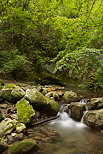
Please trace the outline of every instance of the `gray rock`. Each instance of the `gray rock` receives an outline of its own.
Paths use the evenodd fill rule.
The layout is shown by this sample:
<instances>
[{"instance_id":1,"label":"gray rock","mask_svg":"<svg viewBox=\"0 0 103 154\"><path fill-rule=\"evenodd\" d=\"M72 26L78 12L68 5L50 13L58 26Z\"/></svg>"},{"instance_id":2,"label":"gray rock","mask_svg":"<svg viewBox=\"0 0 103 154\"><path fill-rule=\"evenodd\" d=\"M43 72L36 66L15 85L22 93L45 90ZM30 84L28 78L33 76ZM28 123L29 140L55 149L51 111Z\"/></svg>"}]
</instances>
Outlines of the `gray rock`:
<instances>
[{"instance_id":1,"label":"gray rock","mask_svg":"<svg viewBox=\"0 0 103 154\"><path fill-rule=\"evenodd\" d=\"M74 92L72 91L67 91L65 92L63 97L66 103L75 102L76 101L80 101L81 98Z\"/></svg>"},{"instance_id":2,"label":"gray rock","mask_svg":"<svg viewBox=\"0 0 103 154\"><path fill-rule=\"evenodd\" d=\"M5 99L6 100L15 102L19 100L25 95L25 91L21 88L20 87L13 84L9 84L5 86L0 92L0 97Z\"/></svg>"},{"instance_id":3,"label":"gray rock","mask_svg":"<svg viewBox=\"0 0 103 154\"><path fill-rule=\"evenodd\" d=\"M26 126L22 123L18 123L16 126L16 131L17 133L26 132Z\"/></svg>"},{"instance_id":4,"label":"gray rock","mask_svg":"<svg viewBox=\"0 0 103 154\"><path fill-rule=\"evenodd\" d=\"M53 114L53 116L57 114L59 110L59 108L58 103L51 99L45 96L38 91L34 89L27 89L25 97L33 106L34 108L35 109L43 113L47 113L45 114L50 115L52 116Z\"/></svg>"},{"instance_id":5,"label":"gray rock","mask_svg":"<svg viewBox=\"0 0 103 154\"><path fill-rule=\"evenodd\" d=\"M84 104L75 103L71 103L69 107L70 109L70 117L74 118L75 120L79 120L80 121L84 113L84 112L86 109Z\"/></svg>"},{"instance_id":6,"label":"gray rock","mask_svg":"<svg viewBox=\"0 0 103 154\"><path fill-rule=\"evenodd\" d=\"M6 151L5 150L9 147L8 146L4 139L0 138L0 152Z\"/></svg>"},{"instance_id":7,"label":"gray rock","mask_svg":"<svg viewBox=\"0 0 103 154\"><path fill-rule=\"evenodd\" d=\"M84 116L84 121L86 125L90 127L95 129L99 129L103 130L103 109L99 109L101 110L92 110L87 112Z\"/></svg>"},{"instance_id":8,"label":"gray rock","mask_svg":"<svg viewBox=\"0 0 103 154\"><path fill-rule=\"evenodd\" d=\"M12 120L9 118L7 118L3 120L0 124L0 137L2 137L6 135L11 133L16 127L17 120L16 122L16 120Z\"/></svg>"},{"instance_id":9,"label":"gray rock","mask_svg":"<svg viewBox=\"0 0 103 154\"><path fill-rule=\"evenodd\" d=\"M102 109L103 107L103 97L99 97L101 98L92 98L87 104L89 110L93 110Z\"/></svg>"},{"instance_id":10,"label":"gray rock","mask_svg":"<svg viewBox=\"0 0 103 154\"><path fill-rule=\"evenodd\" d=\"M4 118L4 116L1 110L0 111L0 120L1 122Z\"/></svg>"}]
</instances>

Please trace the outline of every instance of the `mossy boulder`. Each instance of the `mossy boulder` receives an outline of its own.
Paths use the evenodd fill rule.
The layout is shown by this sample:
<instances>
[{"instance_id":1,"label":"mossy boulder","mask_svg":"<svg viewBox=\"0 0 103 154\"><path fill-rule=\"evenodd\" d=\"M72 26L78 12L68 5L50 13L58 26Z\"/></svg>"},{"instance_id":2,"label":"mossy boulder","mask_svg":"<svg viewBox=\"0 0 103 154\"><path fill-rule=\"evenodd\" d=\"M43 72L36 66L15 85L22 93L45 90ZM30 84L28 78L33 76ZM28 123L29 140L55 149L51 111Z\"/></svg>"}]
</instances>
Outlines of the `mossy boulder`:
<instances>
[{"instance_id":1,"label":"mossy boulder","mask_svg":"<svg viewBox=\"0 0 103 154\"><path fill-rule=\"evenodd\" d=\"M3 120L0 124L0 137L2 137L6 135L11 133L16 127L17 120L16 122L16 120L12 120L9 118L7 118Z\"/></svg>"},{"instance_id":2,"label":"mossy boulder","mask_svg":"<svg viewBox=\"0 0 103 154\"><path fill-rule=\"evenodd\" d=\"M22 99L25 94L25 91L21 88L20 87L13 84L9 84L5 86L4 87L0 92L0 97L6 99L4 100L15 102L21 99L21 97Z\"/></svg>"},{"instance_id":3,"label":"mossy boulder","mask_svg":"<svg viewBox=\"0 0 103 154\"><path fill-rule=\"evenodd\" d=\"M103 107L103 97L99 97L101 98L92 98L87 104L89 110L93 110L102 109Z\"/></svg>"},{"instance_id":4,"label":"mossy boulder","mask_svg":"<svg viewBox=\"0 0 103 154\"><path fill-rule=\"evenodd\" d=\"M81 98L74 92L72 91L67 91L65 92L63 97L66 103L75 102L76 101L80 101Z\"/></svg>"},{"instance_id":5,"label":"mossy boulder","mask_svg":"<svg viewBox=\"0 0 103 154\"><path fill-rule=\"evenodd\" d=\"M9 148L8 153L9 154L26 154L34 152L34 153L38 151L39 148L35 140L30 139L26 139L22 141L21 141L17 143L16 143Z\"/></svg>"},{"instance_id":6,"label":"mossy boulder","mask_svg":"<svg viewBox=\"0 0 103 154\"><path fill-rule=\"evenodd\" d=\"M59 110L59 108L58 103L51 99L45 96L35 89L27 89L26 93L25 98L26 99L33 105L34 109L35 109L41 112L41 113L45 113L45 114L53 116L57 114Z\"/></svg>"},{"instance_id":7,"label":"mossy boulder","mask_svg":"<svg viewBox=\"0 0 103 154\"><path fill-rule=\"evenodd\" d=\"M20 99L22 100L18 101L16 105L18 118L19 121L25 124L30 122L31 117L35 115L36 114L34 109L33 109L32 105L30 105L28 101L25 99Z\"/></svg>"},{"instance_id":8,"label":"mossy boulder","mask_svg":"<svg viewBox=\"0 0 103 154\"><path fill-rule=\"evenodd\" d=\"M92 110L87 112L84 116L84 123L88 126L95 129L99 129L103 130L103 109L99 109L101 110Z\"/></svg>"},{"instance_id":9,"label":"mossy boulder","mask_svg":"<svg viewBox=\"0 0 103 154\"><path fill-rule=\"evenodd\" d=\"M4 139L0 138L0 153L5 151L8 147L8 146Z\"/></svg>"},{"instance_id":10,"label":"mossy boulder","mask_svg":"<svg viewBox=\"0 0 103 154\"><path fill-rule=\"evenodd\" d=\"M70 117L71 117L76 120L80 121L84 113L84 112L86 109L84 104L75 103L71 103L69 107L70 109Z\"/></svg>"}]
</instances>

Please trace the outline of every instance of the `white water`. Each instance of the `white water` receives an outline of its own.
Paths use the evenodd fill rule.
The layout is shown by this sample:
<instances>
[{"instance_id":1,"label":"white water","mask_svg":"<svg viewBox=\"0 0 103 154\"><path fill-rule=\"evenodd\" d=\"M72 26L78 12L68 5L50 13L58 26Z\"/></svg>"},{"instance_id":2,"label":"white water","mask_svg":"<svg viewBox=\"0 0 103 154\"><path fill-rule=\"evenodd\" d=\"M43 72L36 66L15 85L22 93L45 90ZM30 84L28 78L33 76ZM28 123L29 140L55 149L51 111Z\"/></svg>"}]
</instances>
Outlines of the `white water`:
<instances>
[{"instance_id":1,"label":"white water","mask_svg":"<svg viewBox=\"0 0 103 154\"><path fill-rule=\"evenodd\" d=\"M69 116L62 107L62 108L61 112L57 113L59 114L59 118L50 122L46 125L54 129L58 132L62 139L63 140L58 141L57 143L55 142L50 150L49 149L45 152L43 154L47 153L52 154L102 154L103 152L103 135L98 133L97 131L97 133L88 127L84 124L83 123L83 118L85 114L88 111L85 111L83 116L80 122L77 122L70 118Z\"/></svg>"},{"instance_id":2,"label":"white water","mask_svg":"<svg viewBox=\"0 0 103 154\"><path fill-rule=\"evenodd\" d=\"M58 115L59 113L59 118L49 123L49 125L58 125L59 127L66 128L74 128L72 129L77 128L82 128L87 127L84 123L83 125L83 120L80 121L82 122L77 122L70 118L68 114L65 112L60 113L59 111Z\"/></svg>"}]
</instances>

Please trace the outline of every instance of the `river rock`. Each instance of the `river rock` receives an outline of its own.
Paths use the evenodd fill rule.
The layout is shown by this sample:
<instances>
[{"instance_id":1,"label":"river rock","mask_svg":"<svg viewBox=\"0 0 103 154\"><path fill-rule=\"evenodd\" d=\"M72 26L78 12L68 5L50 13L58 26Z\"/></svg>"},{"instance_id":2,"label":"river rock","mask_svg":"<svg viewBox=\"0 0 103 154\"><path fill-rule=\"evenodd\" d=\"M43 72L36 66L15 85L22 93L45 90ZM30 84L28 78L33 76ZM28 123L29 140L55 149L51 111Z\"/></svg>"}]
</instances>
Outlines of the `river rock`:
<instances>
[{"instance_id":1,"label":"river rock","mask_svg":"<svg viewBox=\"0 0 103 154\"><path fill-rule=\"evenodd\" d=\"M65 92L63 97L66 103L75 102L76 101L80 101L80 98L75 92L71 91L67 91Z\"/></svg>"},{"instance_id":2,"label":"river rock","mask_svg":"<svg viewBox=\"0 0 103 154\"><path fill-rule=\"evenodd\" d=\"M21 141L17 143L16 143L9 148L8 153L9 154L26 154L34 152L34 153L38 151L39 148L38 145L35 140L30 139L26 139L22 141Z\"/></svg>"},{"instance_id":3,"label":"river rock","mask_svg":"<svg viewBox=\"0 0 103 154\"><path fill-rule=\"evenodd\" d=\"M18 123L16 126L16 131L17 133L26 132L26 126L22 123Z\"/></svg>"},{"instance_id":4,"label":"river rock","mask_svg":"<svg viewBox=\"0 0 103 154\"><path fill-rule=\"evenodd\" d=\"M89 110L93 110L102 109L103 107L103 97L99 97L101 98L92 98L87 104Z\"/></svg>"},{"instance_id":5,"label":"river rock","mask_svg":"<svg viewBox=\"0 0 103 154\"><path fill-rule=\"evenodd\" d=\"M101 110L92 110L87 112L84 116L84 123L88 126L95 129L99 129L103 130L103 109L99 109Z\"/></svg>"},{"instance_id":6,"label":"river rock","mask_svg":"<svg viewBox=\"0 0 103 154\"><path fill-rule=\"evenodd\" d=\"M27 89L25 97L28 101L31 101L29 102L33 105L34 109L36 109L42 113L46 113L47 115L54 116L58 113L59 109L59 107L58 103L51 99L45 96L35 89Z\"/></svg>"},{"instance_id":7,"label":"river rock","mask_svg":"<svg viewBox=\"0 0 103 154\"><path fill-rule=\"evenodd\" d=\"M76 120L79 120L80 121L84 113L84 112L86 109L84 104L75 103L71 103L69 107L70 109L70 117L71 117Z\"/></svg>"},{"instance_id":8,"label":"river rock","mask_svg":"<svg viewBox=\"0 0 103 154\"><path fill-rule=\"evenodd\" d=\"M10 101L15 102L19 100L25 95L25 91L18 86L17 86L13 84L9 84L5 86L0 92L0 97L8 101Z\"/></svg>"},{"instance_id":9,"label":"river rock","mask_svg":"<svg viewBox=\"0 0 103 154\"><path fill-rule=\"evenodd\" d=\"M30 122L31 117L35 115L36 113L32 106L32 104L31 106L27 100L23 98L22 100L21 98L21 100L17 102L16 106L17 110L17 113L19 121L25 124Z\"/></svg>"},{"instance_id":10,"label":"river rock","mask_svg":"<svg viewBox=\"0 0 103 154\"><path fill-rule=\"evenodd\" d=\"M8 146L4 139L0 138L0 153L4 151L8 148Z\"/></svg>"},{"instance_id":11,"label":"river rock","mask_svg":"<svg viewBox=\"0 0 103 154\"><path fill-rule=\"evenodd\" d=\"M17 120L16 122L16 120L12 120L9 118L7 118L3 120L0 124L0 137L2 137L6 135L11 133L16 127Z\"/></svg>"},{"instance_id":12,"label":"river rock","mask_svg":"<svg viewBox=\"0 0 103 154\"><path fill-rule=\"evenodd\" d=\"M56 92L50 92L48 93L44 96L51 98L53 98L55 100L59 100L59 94Z\"/></svg>"},{"instance_id":13,"label":"river rock","mask_svg":"<svg viewBox=\"0 0 103 154\"><path fill-rule=\"evenodd\" d=\"M1 122L4 118L4 116L1 110L0 111L0 120Z\"/></svg>"}]
</instances>

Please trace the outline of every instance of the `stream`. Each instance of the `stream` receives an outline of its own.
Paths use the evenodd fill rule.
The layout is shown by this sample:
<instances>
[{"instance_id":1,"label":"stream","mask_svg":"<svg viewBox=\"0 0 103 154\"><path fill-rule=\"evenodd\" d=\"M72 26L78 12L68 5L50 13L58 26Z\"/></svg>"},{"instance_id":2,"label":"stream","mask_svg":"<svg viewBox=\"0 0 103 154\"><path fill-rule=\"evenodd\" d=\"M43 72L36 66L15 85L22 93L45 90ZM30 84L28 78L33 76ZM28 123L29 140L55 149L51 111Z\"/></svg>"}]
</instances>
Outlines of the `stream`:
<instances>
[{"instance_id":1,"label":"stream","mask_svg":"<svg viewBox=\"0 0 103 154\"><path fill-rule=\"evenodd\" d=\"M77 122L70 118L68 114L65 112L63 111L58 113L59 114L59 118L55 120L49 122L44 126L52 128L58 132L61 137L61 140L59 141L55 141L55 142L51 144L53 144L52 148L48 147L47 148L47 152L46 150L43 154L49 153L50 154L103 154L103 134L92 129L88 127L84 124L83 123L83 117L81 121L82 122Z\"/></svg>"}]
</instances>

